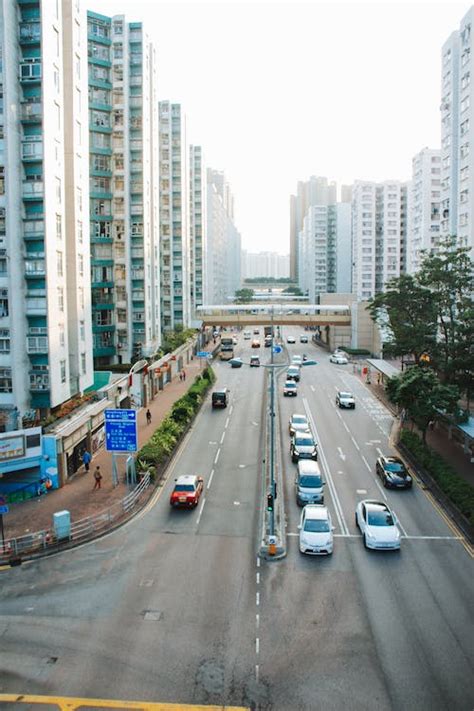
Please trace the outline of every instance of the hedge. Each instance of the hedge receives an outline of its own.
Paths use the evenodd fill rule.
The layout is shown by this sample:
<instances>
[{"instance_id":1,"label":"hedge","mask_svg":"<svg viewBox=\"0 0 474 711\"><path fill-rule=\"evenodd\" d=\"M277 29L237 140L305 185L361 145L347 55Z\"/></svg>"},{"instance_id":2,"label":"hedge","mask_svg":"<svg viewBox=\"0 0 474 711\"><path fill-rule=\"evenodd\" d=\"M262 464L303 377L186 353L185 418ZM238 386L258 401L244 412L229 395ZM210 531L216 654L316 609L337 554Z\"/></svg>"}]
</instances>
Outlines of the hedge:
<instances>
[{"instance_id":1,"label":"hedge","mask_svg":"<svg viewBox=\"0 0 474 711\"><path fill-rule=\"evenodd\" d=\"M469 522L474 523L474 488L466 481L460 477L454 469L433 450L424 444L418 435L414 432L403 429L400 436L400 441L413 456L417 463L429 473L441 489L468 520Z\"/></svg>"},{"instance_id":2,"label":"hedge","mask_svg":"<svg viewBox=\"0 0 474 711\"><path fill-rule=\"evenodd\" d=\"M350 355L366 355L370 356L371 354L370 350L360 348L356 348L342 347L343 351Z\"/></svg>"},{"instance_id":3,"label":"hedge","mask_svg":"<svg viewBox=\"0 0 474 711\"><path fill-rule=\"evenodd\" d=\"M185 395L175 401L169 413L147 442L140 450L137 455L138 469L143 470L149 470L154 471L172 455L181 439L189 424L194 418L207 392L216 379L212 368L208 367L201 374L197 376Z\"/></svg>"}]
</instances>

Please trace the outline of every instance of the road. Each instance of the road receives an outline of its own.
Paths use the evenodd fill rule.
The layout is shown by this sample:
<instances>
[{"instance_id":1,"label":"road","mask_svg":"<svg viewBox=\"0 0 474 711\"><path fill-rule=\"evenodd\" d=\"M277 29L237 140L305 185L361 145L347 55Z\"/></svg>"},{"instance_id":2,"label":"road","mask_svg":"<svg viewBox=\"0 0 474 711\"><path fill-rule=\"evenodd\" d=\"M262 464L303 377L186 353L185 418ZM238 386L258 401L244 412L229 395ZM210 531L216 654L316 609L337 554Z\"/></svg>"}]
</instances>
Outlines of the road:
<instances>
[{"instance_id":1,"label":"road","mask_svg":"<svg viewBox=\"0 0 474 711\"><path fill-rule=\"evenodd\" d=\"M330 365L327 355L311 345L288 345L289 352L314 354L319 365L303 369L298 398L281 398L282 380L278 381L289 555L277 563L257 560L261 505L264 369L217 364L218 386L228 385L232 402L227 409L213 411L206 402L173 464L167 480L145 511L123 528L98 541L75 550L0 573L0 691L209 704L231 704L285 711L324 709L473 709L473 560L419 486L410 491L390 492L380 488L373 474L378 451L390 451L391 416L352 374L351 366ZM297 528L300 512L294 500L294 467L289 456L288 418L292 412L306 412L313 421L326 481L326 500L336 525L334 556L322 559L302 556L298 551ZM365 497L386 498L398 515L403 536L401 552L366 552L353 520L356 502ZM205 479L204 497L195 511L173 511L168 502L175 475L199 472ZM333 403L337 386L353 390L358 403L355 411L339 411ZM255 351L241 334L236 351L246 362ZM269 349L260 348L261 359L269 360Z\"/></svg>"}]
</instances>

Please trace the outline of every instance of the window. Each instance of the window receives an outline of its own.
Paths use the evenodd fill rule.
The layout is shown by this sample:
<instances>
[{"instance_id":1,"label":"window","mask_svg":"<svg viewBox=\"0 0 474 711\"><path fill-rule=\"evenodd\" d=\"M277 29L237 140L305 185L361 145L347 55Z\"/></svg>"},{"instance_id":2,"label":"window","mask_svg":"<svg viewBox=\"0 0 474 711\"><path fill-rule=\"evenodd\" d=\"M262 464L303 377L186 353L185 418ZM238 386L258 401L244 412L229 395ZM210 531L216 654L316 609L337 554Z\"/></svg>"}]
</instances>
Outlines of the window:
<instances>
[{"instance_id":1,"label":"window","mask_svg":"<svg viewBox=\"0 0 474 711\"><path fill-rule=\"evenodd\" d=\"M461 100L460 107L460 109L461 113L470 107L470 96L468 95Z\"/></svg>"},{"instance_id":2,"label":"window","mask_svg":"<svg viewBox=\"0 0 474 711\"><path fill-rule=\"evenodd\" d=\"M66 383L66 360L61 360L60 363L60 372L61 382L62 384Z\"/></svg>"},{"instance_id":3,"label":"window","mask_svg":"<svg viewBox=\"0 0 474 711\"><path fill-rule=\"evenodd\" d=\"M82 276L84 275L84 258L82 254L78 254L78 267L79 275Z\"/></svg>"},{"instance_id":4,"label":"window","mask_svg":"<svg viewBox=\"0 0 474 711\"><path fill-rule=\"evenodd\" d=\"M65 327L63 323L59 323L59 345L63 347L64 347L65 343Z\"/></svg>"},{"instance_id":5,"label":"window","mask_svg":"<svg viewBox=\"0 0 474 711\"><path fill-rule=\"evenodd\" d=\"M81 212L82 212L82 190L81 188L77 188L77 203L78 211Z\"/></svg>"},{"instance_id":6,"label":"window","mask_svg":"<svg viewBox=\"0 0 474 711\"><path fill-rule=\"evenodd\" d=\"M79 244L83 244L83 225L82 221L78 220L77 223L77 235Z\"/></svg>"},{"instance_id":7,"label":"window","mask_svg":"<svg viewBox=\"0 0 474 711\"><path fill-rule=\"evenodd\" d=\"M85 340L85 323L84 321L80 321L80 326L79 330L80 334L80 339L83 343Z\"/></svg>"},{"instance_id":8,"label":"window","mask_svg":"<svg viewBox=\"0 0 474 711\"><path fill-rule=\"evenodd\" d=\"M5 168L4 166L0 166L0 195L6 194L5 193Z\"/></svg>"},{"instance_id":9,"label":"window","mask_svg":"<svg viewBox=\"0 0 474 711\"><path fill-rule=\"evenodd\" d=\"M27 62L20 65L20 72L21 80L24 81L40 79L42 74L42 66L40 61Z\"/></svg>"},{"instance_id":10,"label":"window","mask_svg":"<svg viewBox=\"0 0 474 711\"><path fill-rule=\"evenodd\" d=\"M26 438L26 447L27 449L36 448L41 446L41 434L36 434L32 435L27 435Z\"/></svg>"},{"instance_id":11,"label":"window","mask_svg":"<svg viewBox=\"0 0 474 711\"><path fill-rule=\"evenodd\" d=\"M462 136L466 134L469 130L469 119L467 119L461 123L460 128L460 135Z\"/></svg>"},{"instance_id":12,"label":"window","mask_svg":"<svg viewBox=\"0 0 474 711\"><path fill-rule=\"evenodd\" d=\"M13 392L12 385L12 371L10 367L0 368L0 392L9 393Z\"/></svg>"},{"instance_id":13,"label":"window","mask_svg":"<svg viewBox=\"0 0 474 711\"><path fill-rule=\"evenodd\" d=\"M58 276L62 277L63 275L63 254L60 250L56 252L57 258L57 272Z\"/></svg>"},{"instance_id":14,"label":"window","mask_svg":"<svg viewBox=\"0 0 474 711\"><path fill-rule=\"evenodd\" d=\"M4 288L0 290L0 318L9 316L9 308L8 289Z\"/></svg>"},{"instance_id":15,"label":"window","mask_svg":"<svg viewBox=\"0 0 474 711\"><path fill-rule=\"evenodd\" d=\"M61 204L61 182L60 178L55 177L55 189L56 199L59 205Z\"/></svg>"},{"instance_id":16,"label":"window","mask_svg":"<svg viewBox=\"0 0 474 711\"><path fill-rule=\"evenodd\" d=\"M85 353L81 353L81 373L84 374L86 373L86 355Z\"/></svg>"},{"instance_id":17,"label":"window","mask_svg":"<svg viewBox=\"0 0 474 711\"><path fill-rule=\"evenodd\" d=\"M63 312L64 310L64 292L62 287L58 287L57 289L58 303L58 307L59 311Z\"/></svg>"},{"instance_id":18,"label":"window","mask_svg":"<svg viewBox=\"0 0 474 711\"><path fill-rule=\"evenodd\" d=\"M56 236L57 240L61 241L62 239L62 218L60 214L56 214Z\"/></svg>"},{"instance_id":19,"label":"window","mask_svg":"<svg viewBox=\"0 0 474 711\"><path fill-rule=\"evenodd\" d=\"M470 83L470 72L467 72L462 76L461 81L461 88L462 90L468 87Z\"/></svg>"},{"instance_id":20,"label":"window","mask_svg":"<svg viewBox=\"0 0 474 711\"><path fill-rule=\"evenodd\" d=\"M0 329L0 353L10 353L10 329Z\"/></svg>"}]
</instances>

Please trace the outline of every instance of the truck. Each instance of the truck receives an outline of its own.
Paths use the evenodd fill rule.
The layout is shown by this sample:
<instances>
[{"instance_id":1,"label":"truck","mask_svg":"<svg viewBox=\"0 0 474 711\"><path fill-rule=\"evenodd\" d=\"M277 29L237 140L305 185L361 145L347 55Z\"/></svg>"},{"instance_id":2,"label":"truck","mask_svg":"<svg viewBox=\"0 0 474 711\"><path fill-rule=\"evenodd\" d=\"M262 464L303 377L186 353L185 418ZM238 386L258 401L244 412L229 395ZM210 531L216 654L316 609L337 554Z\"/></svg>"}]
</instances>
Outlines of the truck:
<instances>
[{"instance_id":1,"label":"truck","mask_svg":"<svg viewBox=\"0 0 474 711\"><path fill-rule=\"evenodd\" d=\"M234 346L232 337L222 337L220 347L220 360L231 360L234 356Z\"/></svg>"}]
</instances>

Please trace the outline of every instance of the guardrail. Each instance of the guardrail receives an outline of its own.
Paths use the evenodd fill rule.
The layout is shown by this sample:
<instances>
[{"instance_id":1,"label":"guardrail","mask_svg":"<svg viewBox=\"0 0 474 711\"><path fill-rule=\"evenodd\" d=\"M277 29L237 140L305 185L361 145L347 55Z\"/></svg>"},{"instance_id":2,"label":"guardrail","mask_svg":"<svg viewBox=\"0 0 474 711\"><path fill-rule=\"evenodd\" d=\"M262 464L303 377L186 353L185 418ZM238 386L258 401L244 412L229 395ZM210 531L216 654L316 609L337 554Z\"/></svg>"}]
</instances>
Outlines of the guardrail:
<instances>
[{"instance_id":1,"label":"guardrail","mask_svg":"<svg viewBox=\"0 0 474 711\"><path fill-rule=\"evenodd\" d=\"M122 523L132 515L141 499L142 495L149 486L151 481L150 473L146 472L139 484L120 501L96 515L81 519L71 524L69 535L59 540L56 536L55 531L51 528L14 538L5 539L3 546L0 541L0 563L20 564L22 557L33 557L39 553L43 555L46 550L52 552L78 544L99 536L118 523Z\"/></svg>"}]
</instances>

